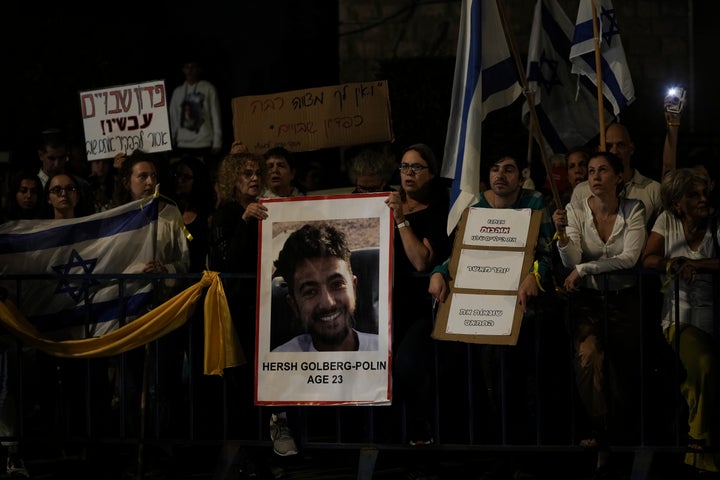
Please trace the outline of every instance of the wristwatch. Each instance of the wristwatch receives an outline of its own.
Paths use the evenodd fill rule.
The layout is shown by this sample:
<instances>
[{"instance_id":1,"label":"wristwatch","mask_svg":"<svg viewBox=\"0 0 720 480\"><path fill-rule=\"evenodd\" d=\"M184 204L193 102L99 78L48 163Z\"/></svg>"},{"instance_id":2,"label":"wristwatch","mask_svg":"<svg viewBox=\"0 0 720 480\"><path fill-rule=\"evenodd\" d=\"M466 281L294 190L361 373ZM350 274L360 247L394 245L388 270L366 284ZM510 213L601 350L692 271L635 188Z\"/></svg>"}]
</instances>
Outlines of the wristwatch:
<instances>
[{"instance_id":1,"label":"wristwatch","mask_svg":"<svg viewBox=\"0 0 720 480\"><path fill-rule=\"evenodd\" d=\"M406 220L402 222L397 224L396 225L398 229L411 226L410 225L410 222Z\"/></svg>"}]
</instances>

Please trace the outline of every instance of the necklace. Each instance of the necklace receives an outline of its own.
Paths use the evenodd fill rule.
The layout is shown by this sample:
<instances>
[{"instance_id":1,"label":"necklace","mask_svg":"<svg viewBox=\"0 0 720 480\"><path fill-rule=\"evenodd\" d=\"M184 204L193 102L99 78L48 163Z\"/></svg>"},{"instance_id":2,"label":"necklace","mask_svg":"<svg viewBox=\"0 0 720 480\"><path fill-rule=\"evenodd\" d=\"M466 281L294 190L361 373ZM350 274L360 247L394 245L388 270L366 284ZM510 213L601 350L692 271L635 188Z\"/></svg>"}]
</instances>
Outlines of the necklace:
<instances>
[{"instance_id":1,"label":"necklace","mask_svg":"<svg viewBox=\"0 0 720 480\"><path fill-rule=\"evenodd\" d=\"M405 204L407 209L408 214L409 213L413 213L416 209L424 205L420 202L417 202L413 205L410 204L409 199L407 199Z\"/></svg>"},{"instance_id":2,"label":"necklace","mask_svg":"<svg viewBox=\"0 0 720 480\"><path fill-rule=\"evenodd\" d=\"M592 201L591 209L594 221L599 224L602 223L615 222L619 209L619 204L615 204L614 206L608 206L606 203L604 209L603 206L600 202L597 197L591 197L591 203ZM605 215L601 217L601 213Z\"/></svg>"}]
</instances>

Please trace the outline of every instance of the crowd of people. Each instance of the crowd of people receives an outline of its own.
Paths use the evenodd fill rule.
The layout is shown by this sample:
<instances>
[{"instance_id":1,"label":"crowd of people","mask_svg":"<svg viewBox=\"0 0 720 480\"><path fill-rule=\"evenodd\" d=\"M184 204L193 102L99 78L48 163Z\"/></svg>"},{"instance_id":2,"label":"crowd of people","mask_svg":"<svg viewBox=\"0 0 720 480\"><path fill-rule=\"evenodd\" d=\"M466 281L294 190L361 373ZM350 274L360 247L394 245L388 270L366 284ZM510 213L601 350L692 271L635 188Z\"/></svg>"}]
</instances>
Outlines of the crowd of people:
<instances>
[{"instance_id":1,"label":"crowd of people","mask_svg":"<svg viewBox=\"0 0 720 480\"><path fill-rule=\"evenodd\" d=\"M577 443L598 453L594 479L618 478L610 458L611 445L628 444L639 441L641 397L637 380L642 374L641 343L653 352L654 331L660 332L682 363L680 391L687 407L688 451L684 459L689 468L688 475L717 475L720 459L716 451L718 426L717 391L718 316L713 297L713 273L720 271L717 216L719 207L712 192L715 180L707 158L692 157L678 162L677 148L680 113L668 113L662 182L643 176L633 164L634 143L626 126L614 122L606 129L604 149L575 148L565 154L566 171L559 189L563 194L559 206L551 196L523 188L523 160L518 155L500 155L492 160L487 187L475 206L489 208L530 208L544 211L534 255L537 267L519 282L518 306L525 312L520 338L510 357L523 357L525 340L534 331L528 322L529 307L540 305L529 300L555 297L564 304L566 334L571 342L577 394L583 406L587 428ZM438 302L446 302L450 294L448 259L433 270L428 291ZM527 376L534 372L527 360L518 363L510 359L510 382L527 388ZM497 346L484 345L483 366L490 374L494 373L492 352ZM662 273L658 278L648 277L641 290L638 273L644 268ZM543 329L553 328L553 323L544 318ZM671 405L673 397L655 400Z\"/></svg>"},{"instance_id":2,"label":"crowd of people","mask_svg":"<svg viewBox=\"0 0 720 480\"><path fill-rule=\"evenodd\" d=\"M546 325L559 333L557 347L566 336L571 346L576 386L589 428L577 442L597 451L596 478L609 478L611 445L631 441L638 428L637 376L642 363L637 346L647 330L660 329L669 346L679 355L685 374L679 389L688 406L688 464L699 471L718 472L720 459L712 449L717 446L717 317L713 310L713 272L720 270L717 212L712 189L715 180L706 163L676 160L678 114L670 117L661 182L642 175L633 163L634 144L627 128L616 122L607 127L603 148L578 147L564 154L565 168L559 206L549 192L525 188L527 167L524 157L508 151L483 160L489 167L485 188L475 206L496 209L530 209L543 211L532 270L518 281L517 300L524 317L520 339L514 348L485 344L479 357L490 404L497 404L498 363L503 356L516 394L518 418L526 418L528 384L533 382L534 322L542 320L539 310L565 311L562 321ZM294 153L281 147L254 153L238 141L223 157L218 150L221 139L200 127L216 120L198 115L196 103L214 100L213 88L197 80L197 65L191 62L184 67L188 82L180 87L184 101L171 101L176 149L171 156L136 151L90 162L87 171L75 171L68 161L70 146L59 129L43 130L37 148L39 167L11 172L0 221L71 219L100 212L153 194L158 184L163 198L156 257L146 261L145 273L199 273L205 270L256 275L258 262L258 225L269 217L261 198L294 197L309 194L297 180L298 164ZM451 294L449 263L455 234L446 232L450 195L439 176L440 163L429 146L418 142L403 149L397 162L387 148L362 148L350 159L349 178L354 194L384 192L395 223L393 267L396 278L423 273L426 283L398 281L392 286L393 368L397 398L407 405L410 443L420 445L433 443L433 302L446 302ZM307 334L279 348L290 351L361 350L378 341L374 335L345 326L340 332L321 334L314 330L310 303L290 289L295 311L307 327ZM297 233L286 247L316 252L315 238L334 238L338 245L314 255L323 268L311 264L314 273L340 267L344 283L327 287L342 296L353 283L344 236L332 230L308 228ZM231 314L246 356L253 358L255 346L255 292L231 277L224 281ZM285 411L273 412L269 426L276 453L288 456L298 452ZM278 262L293 289L296 272L311 267L282 255ZM635 274L641 267L659 272L657 285L642 293ZM646 296L661 299L661 308L642 308L637 299ZM252 373L248 368L231 380L239 385L252 385ZM179 286L169 280L161 294L167 299ZM7 470L18 467L14 442ZM203 132L203 140L192 141L191 132Z\"/></svg>"}]
</instances>

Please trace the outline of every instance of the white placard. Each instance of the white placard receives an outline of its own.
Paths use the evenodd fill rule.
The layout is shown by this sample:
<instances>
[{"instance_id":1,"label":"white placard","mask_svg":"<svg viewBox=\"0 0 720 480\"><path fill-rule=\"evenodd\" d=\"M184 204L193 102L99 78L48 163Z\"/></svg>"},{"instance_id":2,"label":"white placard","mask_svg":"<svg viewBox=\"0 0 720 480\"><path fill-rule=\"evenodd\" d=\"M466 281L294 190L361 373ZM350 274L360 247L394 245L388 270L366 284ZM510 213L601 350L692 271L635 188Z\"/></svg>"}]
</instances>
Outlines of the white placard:
<instances>
[{"instance_id":1,"label":"white placard","mask_svg":"<svg viewBox=\"0 0 720 480\"><path fill-rule=\"evenodd\" d=\"M88 161L113 157L118 153L130 154L134 149L140 149L146 152L170 151L172 148L167 108L168 104L164 81L160 80L136 84L117 86L89 91L80 92L80 99L85 139L85 148Z\"/></svg>"},{"instance_id":2,"label":"white placard","mask_svg":"<svg viewBox=\"0 0 720 480\"><path fill-rule=\"evenodd\" d=\"M516 302L516 295L494 295L452 294L449 314L445 332L451 334L479 335L507 336L511 334Z\"/></svg>"},{"instance_id":3,"label":"white placard","mask_svg":"<svg viewBox=\"0 0 720 480\"><path fill-rule=\"evenodd\" d=\"M470 249L461 249L455 283L455 288L468 288L482 290L516 290L521 278L524 255L523 251L494 251Z\"/></svg>"},{"instance_id":4,"label":"white placard","mask_svg":"<svg viewBox=\"0 0 720 480\"><path fill-rule=\"evenodd\" d=\"M511 248L516 247L524 248L527 240L530 217L532 213L532 209L499 209L475 207L470 207L467 222L463 238L463 244L474 246Z\"/></svg>"},{"instance_id":5,"label":"white placard","mask_svg":"<svg viewBox=\"0 0 720 480\"><path fill-rule=\"evenodd\" d=\"M449 267L449 284L452 295L439 304L432 335L435 339L487 344L517 345L523 313L517 303L517 292L520 284L531 270L534 252L542 216L542 210L522 209L500 209L469 207L463 214L459 223Z\"/></svg>"}]
</instances>

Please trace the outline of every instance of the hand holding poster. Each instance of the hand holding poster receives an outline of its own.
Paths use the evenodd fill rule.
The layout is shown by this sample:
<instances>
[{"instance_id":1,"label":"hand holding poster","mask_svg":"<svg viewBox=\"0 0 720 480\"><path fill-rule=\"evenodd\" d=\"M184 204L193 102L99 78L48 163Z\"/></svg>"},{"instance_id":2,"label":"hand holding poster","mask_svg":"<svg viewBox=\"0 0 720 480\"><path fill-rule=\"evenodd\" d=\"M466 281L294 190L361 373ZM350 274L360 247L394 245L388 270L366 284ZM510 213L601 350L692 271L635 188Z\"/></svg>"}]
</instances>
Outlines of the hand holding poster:
<instances>
[{"instance_id":1,"label":"hand holding poster","mask_svg":"<svg viewBox=\"0 0 720 480\"><path fill-rule=\"evenodd\" d=\"M118 153L129 153L136 149L140 149L146 152L168 151L172 149L167 108L167 99L164 80L136 84L111 87L97 90L80 92L80 98L86 146L87 161L114 157Z\"/></svg>"},{"instance_id":2,"label":"hand holding poster","mask_svg":"<svg viewBox=\"0 0 720 480\"><path fill-rule=\"evenodd\" d=\"M329 197L298 197L263 200L269 216L260 225L260 261L258 280L256 369L257 373L256 404L387 404L390 400L390 307L392 220L384 200L387 194L343 195Z\"/></svg>"}]
</instances>

